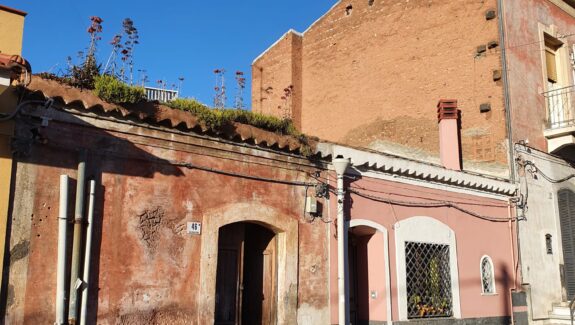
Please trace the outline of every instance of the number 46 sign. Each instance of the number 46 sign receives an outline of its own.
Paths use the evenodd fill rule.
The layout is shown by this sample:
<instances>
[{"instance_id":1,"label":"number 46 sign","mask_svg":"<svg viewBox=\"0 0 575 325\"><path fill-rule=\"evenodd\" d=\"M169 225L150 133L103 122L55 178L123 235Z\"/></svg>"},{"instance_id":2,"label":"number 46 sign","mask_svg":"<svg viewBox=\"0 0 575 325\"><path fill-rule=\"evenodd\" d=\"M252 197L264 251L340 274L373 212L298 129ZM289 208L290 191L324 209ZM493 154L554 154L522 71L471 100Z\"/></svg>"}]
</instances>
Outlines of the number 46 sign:
<instances>
[{"instance_id":1,"label":"number 46 sign","mask_svg":"<svg viewBox=\"0 0 575 325\"><path fill-rule=\"evenodd\" d=\"M201 233L201 223L199 222L188 222L187 225L187 233L189 234L196 235L200 235Z\"/></svg>"}]
</instances>

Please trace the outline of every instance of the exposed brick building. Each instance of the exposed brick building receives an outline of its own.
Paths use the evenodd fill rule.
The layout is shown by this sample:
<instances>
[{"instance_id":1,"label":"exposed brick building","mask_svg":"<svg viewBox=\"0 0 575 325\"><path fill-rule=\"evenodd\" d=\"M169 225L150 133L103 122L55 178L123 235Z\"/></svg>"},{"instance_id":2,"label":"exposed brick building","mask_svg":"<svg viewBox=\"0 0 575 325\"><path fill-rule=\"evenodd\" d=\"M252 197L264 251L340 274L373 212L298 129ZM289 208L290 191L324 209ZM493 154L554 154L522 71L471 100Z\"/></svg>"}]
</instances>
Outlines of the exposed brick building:
<instances>
[{"instance_id":1,"label":"exposed brick building","mask_svg":"<svg viewBox=\"0 0 575 325\"><path fill-rule=\"evenodd\" d=\"M379 1L355 0L338 2L302 34L291 30L253 62L252 101L253 110L274 115L284 114L285 106L303 132L333 141L395 153L436 162L438 153L437 128L434 103L440 98L457 98L463 114L462 139L464 166L468 168L479 162L493 173L505 174L507 159L507 147L502 82L493 78L493 71L501 69L497 19L486 19L486 12L496 8L496 1ZM292 95L286 100L282 99L285 87L293 86ZM482 113L480 109L481 104L489 104L491 110Z\"/></svg>"}]
</instances>

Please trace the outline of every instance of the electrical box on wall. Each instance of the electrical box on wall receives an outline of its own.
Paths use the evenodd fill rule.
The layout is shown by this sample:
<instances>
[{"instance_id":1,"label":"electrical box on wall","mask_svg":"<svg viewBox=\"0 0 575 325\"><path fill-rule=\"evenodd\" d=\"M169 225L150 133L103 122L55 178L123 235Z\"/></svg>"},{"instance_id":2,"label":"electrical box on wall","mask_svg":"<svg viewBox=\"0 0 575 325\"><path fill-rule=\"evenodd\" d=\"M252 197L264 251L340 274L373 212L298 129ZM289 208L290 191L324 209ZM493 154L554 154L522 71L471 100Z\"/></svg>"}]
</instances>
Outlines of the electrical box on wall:
<instances>
[{"instance_id":1,"label":"electrical box on wall","mask_svg":"<svg viewBox=\"0 0 575 325\"><path fill-rule=\"evenodd\" d=\"M306 198L306 213L312 214L316 214L317 212L317 200L315 197L311 197L309 196L307 197Z\"/></svg>"}]
</instances>

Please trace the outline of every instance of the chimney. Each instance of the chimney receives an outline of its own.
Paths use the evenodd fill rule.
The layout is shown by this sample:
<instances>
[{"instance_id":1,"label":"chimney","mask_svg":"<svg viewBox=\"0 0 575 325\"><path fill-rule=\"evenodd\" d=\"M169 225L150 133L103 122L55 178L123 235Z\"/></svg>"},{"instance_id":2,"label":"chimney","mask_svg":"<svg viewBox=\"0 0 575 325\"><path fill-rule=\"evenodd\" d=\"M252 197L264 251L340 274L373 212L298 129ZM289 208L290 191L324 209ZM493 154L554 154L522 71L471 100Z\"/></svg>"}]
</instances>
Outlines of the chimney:
<instances>
[{"instance_id":1,"label":"chimney","mask_svg":"<svg viewBox=\"0 0 575 325\"><path fill-rule=\"evenodd\" d=\"M457 109L457 99L440 99L437 105L437 109L439 128L440 157L441 163L445 168L455 170L461 170L461 148L459 128L460 126L460 110Z\"/></svg>"}]
</instances>

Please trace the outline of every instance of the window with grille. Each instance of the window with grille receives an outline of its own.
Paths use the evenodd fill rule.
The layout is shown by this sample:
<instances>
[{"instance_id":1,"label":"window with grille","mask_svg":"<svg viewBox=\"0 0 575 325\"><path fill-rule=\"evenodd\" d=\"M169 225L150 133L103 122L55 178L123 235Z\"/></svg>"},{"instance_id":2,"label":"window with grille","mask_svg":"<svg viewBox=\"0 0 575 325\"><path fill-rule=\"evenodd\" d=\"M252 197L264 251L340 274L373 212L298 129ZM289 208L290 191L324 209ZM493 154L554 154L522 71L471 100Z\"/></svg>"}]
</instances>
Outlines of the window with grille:
<instances>
[{"instance_id":1,"label":"window with grille","mask_svg":"<svg viewBox=\"0 0 575 325\"><path fill-rule=\"evenodd\" d=\"M489 256L484 256L481 260L481 274L482 292L485 294L494 294L495 292L494 274L493 265L491 260Z\"/></svg>"},{"instance_id":2,"label":"window with grille","mask_svg":"<svg viewBox=\"0 0 575 325\"><path fill-rule=\"evenodd\" d=\"M452 305L451 278L450 270L449 245L412 242L405 242L406 272L407 302L408 319L421 318L448 317L453 316Z\"/></svg>"}]
</instances>

